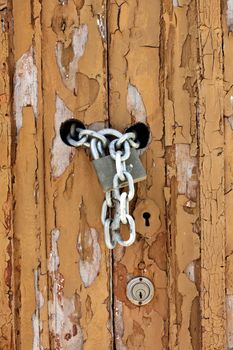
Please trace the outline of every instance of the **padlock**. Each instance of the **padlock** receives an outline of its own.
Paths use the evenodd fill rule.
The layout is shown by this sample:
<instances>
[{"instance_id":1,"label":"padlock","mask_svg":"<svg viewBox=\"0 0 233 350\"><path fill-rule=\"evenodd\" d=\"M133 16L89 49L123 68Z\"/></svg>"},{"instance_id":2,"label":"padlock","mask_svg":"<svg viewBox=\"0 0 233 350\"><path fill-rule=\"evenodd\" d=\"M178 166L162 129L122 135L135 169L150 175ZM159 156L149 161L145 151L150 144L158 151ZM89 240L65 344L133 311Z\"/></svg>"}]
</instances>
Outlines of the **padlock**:
<instances>
[{"instance_id":1,"label":"padlock","mask_svg":"<svg viewBox=\"0 0 233 350\"><path fill-rule=\"evenodd\" d=\"M104 192L109 191L113 189L113 179L116 173L116 167L115 162L110 155L93 160L93 164L99 180ZM126 171L130 173L133 177L134 183L142 181L146 179L146 172L142 164L137 151L132 147L130 157L126 161ZM128 184L127 180L119 183L119 188L126 187Z\"/></svg>"}]
</instances>

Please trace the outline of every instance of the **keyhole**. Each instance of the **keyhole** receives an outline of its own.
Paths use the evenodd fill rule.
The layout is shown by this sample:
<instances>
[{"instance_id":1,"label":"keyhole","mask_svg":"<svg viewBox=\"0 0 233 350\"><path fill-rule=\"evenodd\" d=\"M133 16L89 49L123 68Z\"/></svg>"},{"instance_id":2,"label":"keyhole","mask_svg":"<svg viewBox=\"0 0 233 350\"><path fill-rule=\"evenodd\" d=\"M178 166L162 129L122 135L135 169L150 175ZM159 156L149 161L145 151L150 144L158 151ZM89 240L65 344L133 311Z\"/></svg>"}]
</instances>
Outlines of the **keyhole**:
<instances>
[{"instance_id":1,"label":"keyhole","mask_svg":"<svg viewBox=\"0 0 233 350\"><path fill-rule=\"evenodd\" d=\"M145 218L145 226L149 227L150 225L150 221L149 220L151 216L152 215L148 212L144 212L143 215L144 220Z\"/></svg>"},{"instance_id":2,"label":"keyhole","mask_svg":"<svg viewBox=\"0 0 233 350\"><path fill-rule=\"evenodd\" d=\"M66 22L63 18L61 24L61 31L64 33L66 29Z\"/></svg>"},{"instance_id":3,"label":"keyhole","mask_svg":"<svg viewBox=\"0 0 233 350\"><path fill-rule=\"evenodd\" d=\"M142 292L140 290L139 294L139 298L142 299Z\"/></svg>"}]
</instances>

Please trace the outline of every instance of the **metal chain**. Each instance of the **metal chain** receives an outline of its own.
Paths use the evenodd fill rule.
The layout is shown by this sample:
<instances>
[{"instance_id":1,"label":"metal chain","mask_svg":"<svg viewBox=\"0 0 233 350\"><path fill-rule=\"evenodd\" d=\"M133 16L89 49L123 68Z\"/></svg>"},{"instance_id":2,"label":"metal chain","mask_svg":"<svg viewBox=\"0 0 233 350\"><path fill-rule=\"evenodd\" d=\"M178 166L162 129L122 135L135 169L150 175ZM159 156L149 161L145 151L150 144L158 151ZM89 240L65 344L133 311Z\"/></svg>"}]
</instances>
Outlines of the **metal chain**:
<instances>
[{"instance_id":1,"label":"metal chain","mask_svg":"<svg viewBox=\"0 0 233 350\"><path fill-rule=\"evenodd\" d=\"M77 147L84 146L90 148L93 158L96 159L106 156L107 149L116 166L116 173L113 179L113 190L106 192L104 201L102 206L101 219L104 229L104 234L106 246L110 249L114 249L116 247L117 243L125 247L127 247L134 243L136 237L135 222L129 211L130 202L134 197L135 192L133 176L126 170L126 162L129 158L131 153L131 148L138 148L140 144L135 141L136 137L135 133L131 132L123 134L114 129L108 128L97 131L82 129L75 129L75 123L71 128L70 133L67 137L67 140L72 146ZM129 237L126 241L120 235L121 224L129 226ZM124 190L121 193L120 186L123 181L127 184L124 188L128 186L128 192ZM78 131L78 141L74 140L74 136Z\"/></svg>"},{"instance_id":2,"label":"metal chain","mask_svg":"<svg viewBox=\"0 0 233 350\"><path fill-rule=\"evenodd\" d=\"M101 217L105 235L105 243L109 249L113 249L117 243L126 247L134 243L136 237L135 224L133 217L129 214L129 205L135 194L134 182L131 174L127 171L125 162L130 156L130 146L129 142L131 139L134 143L133 145L136 149L139 145L134 142L135 137L135 133L128 133L110 142L109 147L109 152L116 165L116 173L113 180L113 188L111 201L109 200L110 194L108 191L106 194L106 198L103 204ZM120 228L121 224L129 225L129 240L123 240L120 234ZM124 191L120 192L120 184L122 181L126 181L128 185L128 192ZM113 218L107 216L108 212L111 212L113 207L115 208L115 213Z\"/></svg>"}]
</instances>

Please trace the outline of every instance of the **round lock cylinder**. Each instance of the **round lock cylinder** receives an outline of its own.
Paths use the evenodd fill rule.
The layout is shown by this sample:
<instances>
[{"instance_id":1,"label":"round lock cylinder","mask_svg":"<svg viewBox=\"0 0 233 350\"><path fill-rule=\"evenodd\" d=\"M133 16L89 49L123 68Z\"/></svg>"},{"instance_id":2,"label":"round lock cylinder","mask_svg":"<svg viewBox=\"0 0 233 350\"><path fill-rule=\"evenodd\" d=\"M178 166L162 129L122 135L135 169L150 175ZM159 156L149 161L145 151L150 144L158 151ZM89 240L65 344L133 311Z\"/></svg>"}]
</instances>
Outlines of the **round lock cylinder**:
<instances>
[{"instance_id":1,"label":"round lock cylinder","mask_svg":"<svg viewBox=\"0 0 233 350\"><path fill-rule=\"evenodd\" d=\"M154 294L154 285L148 278L140 276L130 280L127 285L127 296L130 301L134 304L140 306L148 304L153 298Z\"/></svg>"}]
</instances>

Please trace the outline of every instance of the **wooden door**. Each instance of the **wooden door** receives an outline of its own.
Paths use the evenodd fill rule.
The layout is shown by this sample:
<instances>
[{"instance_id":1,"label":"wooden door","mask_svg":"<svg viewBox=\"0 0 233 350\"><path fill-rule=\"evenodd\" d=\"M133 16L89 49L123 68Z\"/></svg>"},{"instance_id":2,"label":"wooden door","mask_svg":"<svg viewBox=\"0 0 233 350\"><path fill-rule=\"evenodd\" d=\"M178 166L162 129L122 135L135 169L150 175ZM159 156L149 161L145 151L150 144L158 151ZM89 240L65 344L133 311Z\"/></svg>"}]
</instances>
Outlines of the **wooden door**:
<instances>
[{"instance_id":1,"label":"wooden door","mask_svg":"<svg viewBox=\"0 0 233 350\"><path fill-rule=\"evenodd\" d=\"M233 349L233 253L232 225L233 193L232 189L233 109L231 102L233 79L232 53L233 47L233 3L228 0L0 0L0 146L0 350L61 350L105 350L109 349L124 350L214 350ZM133 123L142 122L149 126L151 133L150 143L140 154L147 173L147 180L136 185L136 195L131 209L136 223L137 237L135 243L128 248L116 247L112 252L105 247L100 214L104 196L94 171L88 151L67 147L60 139L59 131L61 123L70 118L76 118L95 130L110 126L122 131ZM126 287L129 280L137 276L146 276L153 282L155 293L153 300L145 306L135 306L126 298Z\"/></svg>"}]
</instances>

